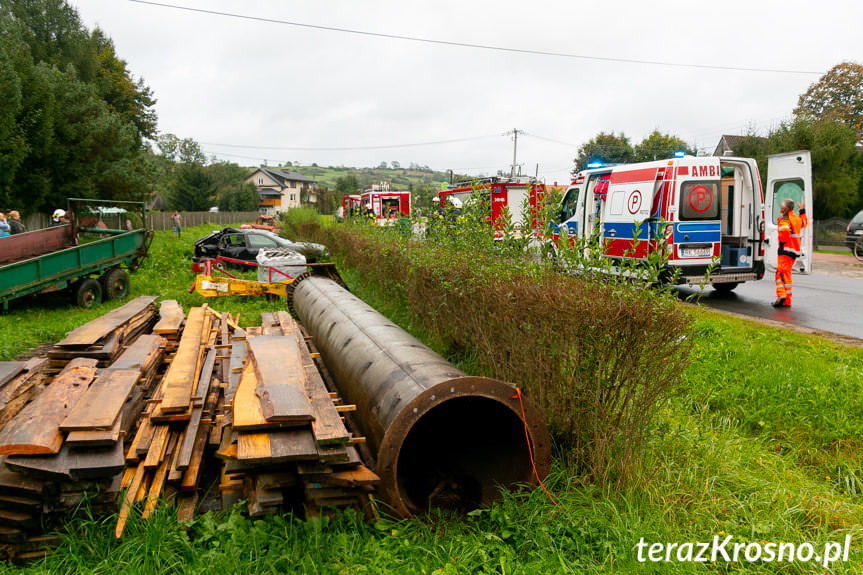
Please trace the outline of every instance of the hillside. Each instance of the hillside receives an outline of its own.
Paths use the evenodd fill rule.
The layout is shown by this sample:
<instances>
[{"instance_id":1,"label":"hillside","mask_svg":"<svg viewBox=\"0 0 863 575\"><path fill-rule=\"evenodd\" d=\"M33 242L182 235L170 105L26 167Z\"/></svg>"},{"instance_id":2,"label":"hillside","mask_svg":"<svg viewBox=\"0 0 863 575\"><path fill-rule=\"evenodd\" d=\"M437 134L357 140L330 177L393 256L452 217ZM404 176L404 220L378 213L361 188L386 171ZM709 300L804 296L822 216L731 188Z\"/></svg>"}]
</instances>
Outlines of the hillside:
<instances>
[{"instance_id":1,"label":"hillside","mask_svg":"<svg viewBox=\"0 0 863 575\"><path fill-rule=\"evenodd\" d=\"M352 175L356 178L361 188L367 188L373 183L388 182L392 190L415 190L424 189L427 185L432 189L439 189L441 182L449 182L449 172L434 171L423 166L412 165L408 168L360 168L340 166L320 166L313 164L309 166L287 166L275 168L290 171L294 171L315 179L318 184L332 189L336 188L336 179ZM467 176L455 175L455 181L471 179Z\"/></svg>"}]
</instances>

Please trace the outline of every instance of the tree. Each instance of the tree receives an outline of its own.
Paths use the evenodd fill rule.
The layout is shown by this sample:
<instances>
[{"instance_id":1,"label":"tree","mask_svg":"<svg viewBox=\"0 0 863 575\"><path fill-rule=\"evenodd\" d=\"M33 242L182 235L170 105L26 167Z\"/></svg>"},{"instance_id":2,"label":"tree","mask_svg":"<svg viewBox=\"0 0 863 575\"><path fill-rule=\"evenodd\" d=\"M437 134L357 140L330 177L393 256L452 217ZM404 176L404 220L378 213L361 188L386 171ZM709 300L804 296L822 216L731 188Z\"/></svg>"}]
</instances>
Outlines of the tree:
<instances>
[{"instance_id":1,"label":"tree","mask_svg":"<svg viewBox=\"0 0 863 575\"><path fill-rule=\"evenodd\" d=\"M257 211L259 202L259 194L253 182L243 182L250 173L248 169L231 162L222 161L212 163L205 168L212 179L216 203L221 211Z\"/></svg>"},{"instance_id":2,"label":"tree","mask_svg":"<svg viewBox=\"0 0 863 575\"><path fill-rule=\"evenodd\" d=\"M855 149L857 134L855 129L843 123L827 120L812 122L799 119L789 123L783 123L778 129L771 133L768 139L768 153L772 154L804 149L810 150L812 157L814 217L818 219L827 219L833 217L851 217L859 205L859 189L863 167L860 154ZM766 166L762 166L762 177L766 177Z\"/></svg>"},{"instance_id":3,"label":"tree","mask_svg":"<svg viewBox=\"0 0 863 575\"><path fill-rule=\"evenodd\" d=\"M317 208L320 214L331 214L335 212L337 205L341 205L341 195L338 194L335 189L331 189L326 186L319 186L316 191L317 203Z\"/></svg>"},{"instance_id":4,"label":"tree","mask_svg":"<svg viewBox=\"0 0 863 575\"><path fill-rule=\"evenodd\" d=\"M201 164L194 163L178 164L171 178L171 184L168 190L168 203L174 209L182 211L205 211L215 203L213 199L215 188L212 177Z\"/></svg>"},{"instance_id":5,"label":"tree","mask_svg":"<svg viewBox=\"0 0 863 575\"><path fill-rule=\"evenodd\" d=\"M175 134L167 133L159 136L156 141L158 147L164 157L172 162L205 164L207 160L205 154L200 146L194 139L190 138L180 139Z\"/></svg>"},{"instance_id":6,"label":"tree","mask_svg":"<svg viewBox=\"0 0 863 575\"><path fill-rule=\"evenodd\" d=\"M587 167L589 163L599 162L605 164L631 162L634 156L634 152L628 138L622 133L617 137L613 131L609 133L601 132L596 137L579 147L578 155L575 159L575 166L573 174Z\"/></svg>"},{"instance_id":7,"label":"tree","mask_svg":"<svg viewBox=\"0 0 863 575\"><path fill-rule=\"evenodd\" d=\"M863 171L863 156L855 151L856 131L850 126L829 120L811 121L799 118L791 122L783 123L766 137L758 137L752 131L737 141L734 151L735 156L753 158L758 162L762 185L766 187L767 171L767 155L791 152L798 150L810 150L812 159L813 191L813 204L809 213L819 220L834 217L850 217L860 202L858 192Z\"/></svg>"},{"instance_id":8,"label":"tree","mask_svg":"<svg viewBox=\"0 0 863 575\"><path fill-rule=\"evenodd\" d=\"M93 32L91 39L95 51L98 64L94 82L102 99L108 104L109 108L136 127L139 137L152 138L156 136L157 128L157 117L152 108L156 102L150 90L141 79L135 81L127 69L125 62L117 57L112 40L98 29Z\"/></svg>"},{"instance_id":9,"label":"tree","mask_svg":"<svg viewBox=\"0 0 863 575\"><path fill-rule=\"evenodd\" d=\"M863 65L848 62L844 62L835 66L815 83L811 85L805 93L801 95L794 113L798 118L809 120L829 120L843 123L857 130L863 130Z\"/></svg>"},{"instance_id":10,"label":"tree","mask_svg":"<svg viewBox=\"0 0 863 575\"><path fill-rule=\"evenodd\" d=\"M257 189L253 183L249 182L240 182L224 188L217 192L217 204L220 210L225 211L256 211L258 208L259 194Z\"/></svg>"},{"instance_id":11,"label":"tree","mask_svg":"<svg viewBox=\"0 0 863 575\"><path fill-rule=\"evenodd\" d=\"M681 139L675 136L660 133L658 130L654 130L648 137L634 147L633 161L640 162L674 157L675 153L681 151L690 155L696 155L696 150L688 145Z\"/></svg>"},{"instance_id":12,"label":"tree","mask_svg":"<svg viewBox=\"0 0 863 575\"><path fill-rule=\"evenodd\" d=\"M64 204L68 196L99 197L110 199L143 199L152 188L151 157L141 141L155 130L155 115L152 111L153 100L143 82L134 82L121 60L117 59L109 39L100 33L90 34L83 26L75 10L62 0L5 0L0 7L0 111L0 200L8 206L26 206L32 210L49 210Z\"/></svg>"},{"instance_id":13,"label":"tree","mask_svg":"<svg viewBox=\"0 0 863 575\"><path fill-rule=\"evenodd\" d=\"M187 211L204 211L215 204L217 180L205 165L207 160L205 155L199 144L192 138L179 139L176 135L168 133L160 136L157 140L157 145L163 158L164 173L161 180L167 201L172 208ZM220 170L216 171L221 173L229 169Z\"/></svg>"},{"instance_id":14,"label":"tree","mask_svg":"<svg viewBox=\"0 0 863 575\"><path fill-rule=\"evenodd\" d=\"M355 194L360 191L360 185L356 176L352 174L347 174L349 175L342 176L336 179L335 188L340 196Z\"/></svg>"},{"instance_id":15,"label":"tree","mask_svg":"<svg viewBox=\"0 0 863 575\"><path fill-rule=\"evenodd\" d=\"M18 121L18 116L23 102L24 94L21 79L16 71L12 58L15 48L9 36L0 35L0 209L7 208L12 205L10 194L16 172L28 153L25 133ZM0 13L0 29L8 29L8 25Z\"/></svg>"}]
</instances>

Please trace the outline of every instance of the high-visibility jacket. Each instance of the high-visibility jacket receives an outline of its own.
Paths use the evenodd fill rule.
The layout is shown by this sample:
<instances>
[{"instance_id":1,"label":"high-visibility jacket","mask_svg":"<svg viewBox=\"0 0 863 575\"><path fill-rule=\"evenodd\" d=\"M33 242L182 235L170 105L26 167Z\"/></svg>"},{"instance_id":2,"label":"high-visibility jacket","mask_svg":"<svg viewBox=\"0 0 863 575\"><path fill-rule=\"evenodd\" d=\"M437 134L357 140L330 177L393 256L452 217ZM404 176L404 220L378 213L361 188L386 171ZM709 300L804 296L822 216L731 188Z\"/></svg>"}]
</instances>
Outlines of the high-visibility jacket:
<instances>
[{"instance_id":1,"label":"high-visibility jacket","mask_svg":"<svg viewBox=\"0 0 863 575\"><path fill-rule=\"evenodd\" d=\"M780 216L778 222L778 255L784 255L796 259L802 255L801 240L802 232L802 228L808 224L808 219L805 213L805 210L801 210L801 215L797 216L791 209L785 214Z\"/></svg>"}]
</instances>

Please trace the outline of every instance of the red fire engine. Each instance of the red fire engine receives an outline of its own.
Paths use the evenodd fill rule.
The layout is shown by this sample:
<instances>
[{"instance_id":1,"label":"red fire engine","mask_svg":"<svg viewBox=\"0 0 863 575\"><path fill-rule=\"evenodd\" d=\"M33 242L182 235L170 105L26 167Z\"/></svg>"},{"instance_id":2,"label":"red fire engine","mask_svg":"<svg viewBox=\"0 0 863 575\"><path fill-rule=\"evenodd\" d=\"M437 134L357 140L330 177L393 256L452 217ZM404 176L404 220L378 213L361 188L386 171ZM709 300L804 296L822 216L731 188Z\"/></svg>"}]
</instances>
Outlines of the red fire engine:
<instances>
[{"instance_id":1,"label":"red fire engine","mask_svg":"<svg viewBox=\"0 0 863 575\"><path fill-rule=\"evenodd\" d=\"M411 213L411 193L407 191L390 191L388 183L375 184L363 191L360 197L362 214L372 216L381 223L401 217L409 217Z\"/></svg>"},{"instance_id":2,"label":"red fire engine","mask_svg":"<svg viewBox=\"0 0 863 575\"><path fill-rule=\"evenodd\" d=\"M482 202L490 201L490 219L492 224L499 228L502 226L502 215L507 212L515 234L520 236L522 228L531 229L536 226L536 214L537 206L542 206L547 187L534 178L526 176L503 177L495 176L456 184L448 189L439 192L441 206L445 208L449 206L459 208L473 198L479 197ZM526 212L531 214L531 222L524 222Z\"/></svg>"}]
</instances>

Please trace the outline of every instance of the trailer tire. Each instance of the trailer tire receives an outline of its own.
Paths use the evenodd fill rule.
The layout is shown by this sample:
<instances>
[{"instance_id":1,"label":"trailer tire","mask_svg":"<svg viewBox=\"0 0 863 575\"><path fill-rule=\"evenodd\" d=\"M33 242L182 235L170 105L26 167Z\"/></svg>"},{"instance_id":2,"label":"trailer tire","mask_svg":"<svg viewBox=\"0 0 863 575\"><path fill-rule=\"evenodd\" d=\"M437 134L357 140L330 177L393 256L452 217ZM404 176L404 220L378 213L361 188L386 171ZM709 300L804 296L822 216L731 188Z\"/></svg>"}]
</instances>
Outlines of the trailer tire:
<instances>
[{"instance_id":1,"label":"trailer tire","mask_svg":"<svg viewBox=\"0 0 863 575\"><path fill-rule=\"evenodd\" d=\"M118 299L124 299L128 295L130 283L128 274L122 268L112 268L105 273L100 279L103 296L105 300Z\"/></svg>"},{"instance_id":2,"label":"trailer tire","mask_svg":"<svg viewBox=\"0 0 863 575\"><path fill-rule=\"evenodd\" d=\"M90 309L102 301L102 289L100 283L96 279L90 278L81 279L75 286L74 293L74 300L77 305L85 309Z\"/></svg>"},{"instance_id":3,"label":"trailer tire","mask_svg":"<svg viewBox=\"0 0 863 575\"><path fill-rule=\"evenodd\" d=\"M739 284L739 282L730 282L726 283L711 284L715 290L721 294L730 294Z\"/></svg>"}]
</instances>

